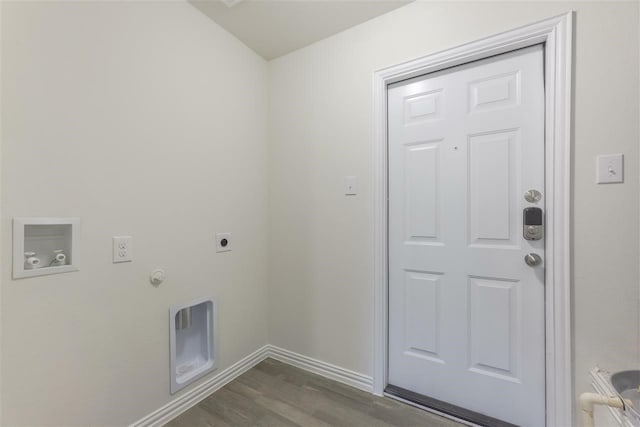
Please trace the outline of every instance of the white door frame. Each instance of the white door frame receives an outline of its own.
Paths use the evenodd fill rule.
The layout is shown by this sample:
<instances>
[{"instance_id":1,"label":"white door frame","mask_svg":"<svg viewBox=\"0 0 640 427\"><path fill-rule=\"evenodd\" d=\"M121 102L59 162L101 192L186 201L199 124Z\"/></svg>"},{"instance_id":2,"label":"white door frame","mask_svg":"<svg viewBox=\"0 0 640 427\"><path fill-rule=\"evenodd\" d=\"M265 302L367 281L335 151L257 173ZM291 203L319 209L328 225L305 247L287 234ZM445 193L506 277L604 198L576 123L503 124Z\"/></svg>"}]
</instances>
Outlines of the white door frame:
<instances>
[{"instance_id":1,"label":"white door frame","mask_svg":"<svg viewBox=\"0 0 640 427\"><path fill-rule=\"evenodd\" d=\"M571 293L571 243L570 239L571 191L571 112L573 11L562 15L376 71L374 75L374 136L375 140L374 189L374 363L373 392L381 396L388 380L388 311L388 231L387 86L393 83L481 59L538 44L545 44L545 192L546 199L545 296L546 384L546 423L548 427L572 425L572 408Z\"/></svg>"}]
</instances>

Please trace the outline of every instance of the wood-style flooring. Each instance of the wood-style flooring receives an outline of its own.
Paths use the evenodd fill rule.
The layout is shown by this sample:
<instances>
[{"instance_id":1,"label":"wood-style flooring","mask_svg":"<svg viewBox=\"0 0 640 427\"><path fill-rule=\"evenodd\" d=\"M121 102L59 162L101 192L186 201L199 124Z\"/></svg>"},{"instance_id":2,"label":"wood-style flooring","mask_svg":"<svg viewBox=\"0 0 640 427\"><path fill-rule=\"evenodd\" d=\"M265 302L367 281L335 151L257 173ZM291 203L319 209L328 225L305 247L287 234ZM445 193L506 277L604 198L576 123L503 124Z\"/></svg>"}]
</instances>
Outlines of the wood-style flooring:
<instances>
[{"instance_id":1,"label":"wood-style flooring","mask_svg":"<svg viewBox=\"0 0 640 427\"><path fill-rule=\"evenodd\" d=\"M303 427L358 426L376 427L399 426L457 427L462 425L452 421L388 398L382 398L271 359L267 359L167 424L166 427L221 427L266 426Z\"/></svg>"}]
</instances>

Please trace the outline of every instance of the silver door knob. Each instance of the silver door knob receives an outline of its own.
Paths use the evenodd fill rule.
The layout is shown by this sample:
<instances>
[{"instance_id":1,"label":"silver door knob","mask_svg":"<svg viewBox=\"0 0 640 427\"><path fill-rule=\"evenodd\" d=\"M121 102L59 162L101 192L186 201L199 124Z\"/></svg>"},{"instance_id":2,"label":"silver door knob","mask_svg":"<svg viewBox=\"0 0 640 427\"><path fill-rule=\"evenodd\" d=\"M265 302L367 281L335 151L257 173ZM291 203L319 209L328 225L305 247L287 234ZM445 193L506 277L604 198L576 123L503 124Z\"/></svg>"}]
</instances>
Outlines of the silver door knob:
<instances>
[{"instance_id":1,"label":"silver door knob","mask_svg":"<svg viewBox=\"0 0 640 427\"><path fill-rule=\"evenodd\" d=\"M525 255L524 259L527 265L533 267L540 265L542 261L542 259L539 254L532 253L528 253L530 254Z\"/></svg>"}]
</instances>

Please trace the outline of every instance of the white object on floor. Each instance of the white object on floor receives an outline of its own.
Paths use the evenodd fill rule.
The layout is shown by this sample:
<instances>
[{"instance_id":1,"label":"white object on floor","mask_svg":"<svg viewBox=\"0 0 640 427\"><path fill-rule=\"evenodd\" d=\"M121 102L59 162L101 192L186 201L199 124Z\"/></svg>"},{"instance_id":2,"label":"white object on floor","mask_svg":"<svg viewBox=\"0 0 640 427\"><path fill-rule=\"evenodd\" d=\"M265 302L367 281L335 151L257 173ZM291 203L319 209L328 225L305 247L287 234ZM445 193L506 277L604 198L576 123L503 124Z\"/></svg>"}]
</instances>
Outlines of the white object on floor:
<instances>
[{"instance_id":1,"label":"white object on floor","mask_svg":"<svg viewBox=\"0 0 640 427\"><path fill-rule=\"evenodd\" d=\"M627 416L628 414L621 410L615 407L607 406L605 411L600 411L595 414L594 421L596 425L600 425L611 426L613 421L618 425L624 427L636 427L640 424L634 422L633 417ZM605 370L596 367L589 372L591 379L591 385L598 394L606 396L613 396L617 395L616 391L611 383L611 373ZM606 417L606 419L602 419L602 417Z\"/></svg>"},{"instance_id":2,"label":"white object on floor","mask_svg":"<svg viewBox=\"0 0 640 427\"><path fill-rule=\"evenodd\" d=\"M613 408L622 409L627 405L631 404L631 402L625 399L625 401L621 398L617 396L607 396L596 393L591 393L585 392L580 395L579 400L583 418L583 427L595 427L593 413L595 405L601 405Z\"/></svg>"}]
</instances>

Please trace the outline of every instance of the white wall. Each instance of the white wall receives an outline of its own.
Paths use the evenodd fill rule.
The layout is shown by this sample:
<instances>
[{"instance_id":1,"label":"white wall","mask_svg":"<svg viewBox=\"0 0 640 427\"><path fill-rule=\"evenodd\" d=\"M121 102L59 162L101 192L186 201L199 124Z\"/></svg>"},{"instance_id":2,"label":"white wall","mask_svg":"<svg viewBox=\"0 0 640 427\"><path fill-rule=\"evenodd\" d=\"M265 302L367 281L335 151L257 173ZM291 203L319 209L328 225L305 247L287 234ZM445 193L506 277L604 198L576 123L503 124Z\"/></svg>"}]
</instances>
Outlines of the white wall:
<instances>
[{"instance_id":1,"label":"white wall","mask_svg":"<svg viewBox=\"0 0 640 427\"><path fill-rule=\"evenodd\" d=\"M4 2L2 13L2 227L3 425L126 425L169 402L168 306L208 295L218 297L220 312L220 370L267 343L266 310L267 151L266 142L266 62L191 6L182 2ZM10 268L11 220L13 216L78 216L82 218L82 263L80 272L13 281ZM111 264L111 235L134 235L135 261L127 264ZM232 231L234 252L214 255L214 232ZM166 268L169 279L157 289L149 284L148 273L157 266Z\"/></svg>"},{"instance_id":2,"label":"white wall","mask_svg":"<svg viewBox=\"0 0 640 427\"><path fill-rule=\"evenodd\" d=\"M0 169L1 167L2 135L3 135L2 128L2 85L2 56L1 52L2 34L2 11L3 9L2 2L0 2ZM3 398L2 385L3 376L2 375L2 352L3 348L2 341L2 337L1 312L0 313L0 425L2 422L3 411L2 402ZM1 271L0 273L0 309L1 311L2 298L2 288L1 284L2 280ZM2 252L0 248L0 268L3 263L7 260L1 256ZM1 201L2 187L2 183L1 170L0 172L0 199ZM2 228L2 223L0 220L0 239L3 231ZM0 210L2 205L0 203ZM0 211L0 217L1 215L1 209Z\"/></svg>"},{"instance_id":3,"label":"white wall","mask_svg":"<svg viewBox=\"0 0 640 427\"><path fill-rule=\"evenodd\" d=\"M638 172L639 52L637 3L592 2L414 3L267 64L188 4L177 2L3 2L1 15L2 165L0 196L2 205L2 420L4 425L125 425L169 402L167 307L212 293L220 299L220 370L269 341L276 345L366 374L372 375L372 127L372 78L373 70L571 10L577 10L576 32L574 162L574 308L577 393L587 388L587 369L597 363L612 370L639 364L638 260L639 176ZM11 218L15 216L80 216L83 220L83 262L80 272L12 281L10 272ZM616 152L626 154L626 184L601 186L594 185L594 156ZM136 258L132 264L111 264L111 235L133 234ZM234 252L215 256L213 233L233 231ZM147 273L155 267L166 267L170 279L157 289L148 284ZM344 197L343 176L360 176L360 195ZM269 295L265 280L269 271Z\"/></svg>"},{"instance_id":4,"label":"white wall","mask_svg":"<svg viewBox=\"0 0 640 427\"><path fill-rule=\"evenodd\" d=\"M575 111L573 162L574 195L573 210L575 365L576 393L588 390L588 369L597 364L612 369L638 365L639 203L638 147L639 129L638 2L522 2L500 3L472 2L416 2L269 63L270 223L270 340L273 344L372 376L373 223L372 78L374 70L576 9L575 52ZM594 185L595 155L624 152L626 182L622 185ZM343 196L343 176L360 176L360 194L356 197Z\"/></svg>"}]
</instances>

